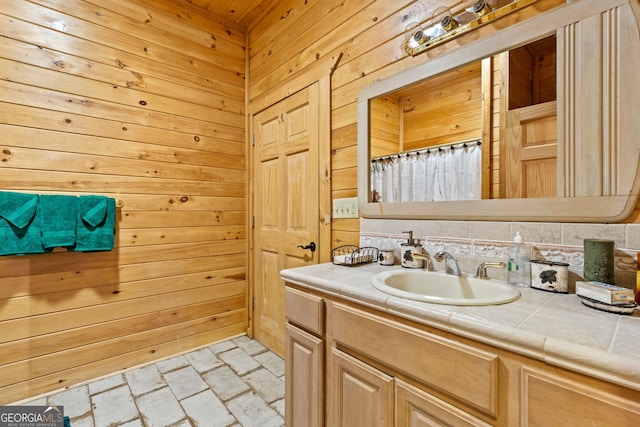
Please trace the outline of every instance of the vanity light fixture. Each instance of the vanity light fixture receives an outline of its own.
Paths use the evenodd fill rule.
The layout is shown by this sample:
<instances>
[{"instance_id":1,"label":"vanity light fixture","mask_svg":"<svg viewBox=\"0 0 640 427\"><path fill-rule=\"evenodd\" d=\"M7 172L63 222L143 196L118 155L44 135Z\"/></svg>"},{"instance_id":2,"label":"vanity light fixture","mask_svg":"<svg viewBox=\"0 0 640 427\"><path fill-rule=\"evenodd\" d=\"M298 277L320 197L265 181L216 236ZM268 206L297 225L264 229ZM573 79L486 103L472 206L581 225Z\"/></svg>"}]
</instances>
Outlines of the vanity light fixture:
<instances>
[{"instance_id":1,"label":"vanity light fixture","mask_svg":"<svg viewBox=\"0 0 640 427\"><path fill-rule=\"evenodd\" d=\"M479 18L480 18L485 15L492 11L492 9L490 5L484 0L477 0L474 4L472 8L473 9L473 13Z\"/></svg>"},{"instance_id":2,"label":"vanity light fixture","mask_svg":"<svg viewBox=\"0 0 640 427\"><path fill-rule=\"evenodd\" d=\"M428 41L430 37L426 35L422 29L417 29L413 34L410 39L407 45L413 48L416 48Z\"/></svg>"},{"instance_id":3,"label":"vanity light fixture","mask_svg":"<svg viewBox=\"0 0 640 427\"><path fill-rule=\"evenodd\" d=\"M458 23L455 19L450 16L452 15L447 15L440 21L443 28L448 32L458 27Z\"/></svg>"},{"instance_id":4,"label":"vanity light fixture","mask_svg":"<svg viewBox=\"0 0 640 427\"><path fill-rule=\"evenodd\" d=\"M409 55L414 56L426 50L452 38L465 33L532 4L540 0L513 0L509 1L489 0L469 0L458 10L452 12L448 7L442 6L435 9L434 13L423 21L418 23L414 22L408 25L405 30L405 36L404 49Z\"/></svg>"},{"instance_id":5,"label":"vanity light fixture","mask_svg":"<svg viewBox=\"0 0 640 427\"><path fill-rule=\"evenodd\" d=\"M404 33L405 35L405 47L414 49L418 48L428 42L431 36L425 33L422 27L418 22L412 21L406 25Z\"/></svg>"},{"instance_id":6,"label":"vanity light fixture","mask_svg":"<svg viewBox=\"0 0 640 427\"><path fill-rule=\"evenodd\" d=\"M459 26L459 22L456 20L456 16L459 16L460 14L453 15L450 8L443 6L436 8L432 16L431 22L438 23L441 28L447 33L452 31Z\"/></svg>"}]
</instances>

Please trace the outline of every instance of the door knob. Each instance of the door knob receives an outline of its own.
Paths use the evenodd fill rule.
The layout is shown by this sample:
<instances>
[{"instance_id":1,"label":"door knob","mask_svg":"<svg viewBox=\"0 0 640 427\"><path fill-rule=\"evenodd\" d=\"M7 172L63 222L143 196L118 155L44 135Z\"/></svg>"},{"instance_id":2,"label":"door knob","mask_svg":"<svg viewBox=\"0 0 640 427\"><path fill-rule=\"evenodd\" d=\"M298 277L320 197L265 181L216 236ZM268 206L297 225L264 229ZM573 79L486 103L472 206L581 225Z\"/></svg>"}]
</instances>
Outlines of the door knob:
<instances>
[{"instance_id":1,"label":"door knob","mask_svg":"<svg viewBox=\"0 0 640 427\"><path fill-rule=\"evenodd\" d=\"M303 249L306 250L311 250L311 252L315 252L316 248L316 246L315 242L311 242L307 245L298 245L298 247Z\"/></svg>"}]
</instances>

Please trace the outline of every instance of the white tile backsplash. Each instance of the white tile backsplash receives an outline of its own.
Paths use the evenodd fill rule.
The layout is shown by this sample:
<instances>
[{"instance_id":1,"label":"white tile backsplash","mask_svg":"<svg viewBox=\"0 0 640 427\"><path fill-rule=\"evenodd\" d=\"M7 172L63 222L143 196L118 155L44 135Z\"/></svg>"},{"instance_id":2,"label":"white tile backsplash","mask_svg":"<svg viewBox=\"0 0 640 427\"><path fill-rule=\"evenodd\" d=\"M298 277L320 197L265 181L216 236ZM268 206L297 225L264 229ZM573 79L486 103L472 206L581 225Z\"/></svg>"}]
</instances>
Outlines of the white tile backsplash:
<instances>
[{"instance_id":1,"label":"white tile backsplash","mask_svg":"<svg viewBox=\"0 0 640 427\"><path fill-rule=\"evenodd\" d=\"M626 229L626 243L625 248L636 248L640 247L640 224L627 224Z\"/></svg>"},{"instance_id":2,"label":"white tile backsplash","mask_svg":"<svg viewBox=\"0 0 640 427\"><path fill-rule=\"evenodd\" d=\"M563 231L562 224L556 223L551 223L534 222L530 223L511 223L511 235L514 236L518 230L526 241L534 243L557 244L563 244Z\"/></svg>"},{"instance_id":3,"label":"white tile backsplash","mask_svg":"<svg viewBox=\"0 0 640 427\"><path fill-rule=\"evenodd\" d=\"M626 244L626 229L627 225L623 224L563 224L563 243L569 245L577 245L582 246L584 239L603 239L614 240L616 248L625 248Z\"/></svg>"},{"instance_id":4,"label":"white tile backsplash","mask_svg":"<svg viewBox=\"0 0 640 427\"><path fill-rule=\"evenodd\" d=\"M615 280L617 285L631 288L635 287L637 254L640 249L640 224L590 224L527 222L497 222L361 219L360 244L364 246L377 246L377 243L387 238L394 238L398 246L406 237L403 232L411 230L431 255L440 250L446 250L454 255L463 271L473 273L480 262L489 261L506 261L507 249L512 241L516 231L520 231L526 242L533 244L533 258L570 263L570 289L574 288L576 280L582 280L583 268L583 240L589 238L609 239L615 241ZM492 277L502 279L507 273L495 269L490 272ZM442 269L439 263L435 263L436 269Z\"/></svg>"},{"instance_id":5,"label":"white tile backsplash","mask_svg":"<svg viewBox=\"0 0 640 427\"><path fill-rule=\"evenodd\" d=\"M511 227L511 223L499 222L469 222L469 238L474 239L480 239L501 240L508 241L512 238Z\"/></svg>"},{"instance_id":6,"label":"white tile backsplash","mask_svg":"<svg viewBox=\"0 0 640 427\"><path fill-rule=\"evenodd\" d=\"M443 236L455 238L469 238L470 232L470 226L468 221L434 221L435 229L435 235L439 236Z\"/></svg>"}]
</instances>

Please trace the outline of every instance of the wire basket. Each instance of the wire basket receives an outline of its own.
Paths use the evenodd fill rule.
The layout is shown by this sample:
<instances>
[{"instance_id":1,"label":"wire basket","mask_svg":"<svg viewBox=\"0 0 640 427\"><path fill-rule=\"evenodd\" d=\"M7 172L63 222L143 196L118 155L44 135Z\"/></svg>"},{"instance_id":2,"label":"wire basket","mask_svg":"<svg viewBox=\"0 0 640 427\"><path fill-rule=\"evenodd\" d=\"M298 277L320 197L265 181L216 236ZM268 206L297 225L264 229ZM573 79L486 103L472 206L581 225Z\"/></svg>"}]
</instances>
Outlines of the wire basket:
<instances>
[{"instance_id":1,"label":"wire basket","mask_svg":"<svg viewBox=\"0 0 640 427\"><path fill-rule=\"evenodd\" d=\"M374 262L378 261L379 252L378 248L372 247L359 247L355 245L343 245L332 250L332 256L333 264L338 265L352 266Z\"/></svg>"}]
</instances>

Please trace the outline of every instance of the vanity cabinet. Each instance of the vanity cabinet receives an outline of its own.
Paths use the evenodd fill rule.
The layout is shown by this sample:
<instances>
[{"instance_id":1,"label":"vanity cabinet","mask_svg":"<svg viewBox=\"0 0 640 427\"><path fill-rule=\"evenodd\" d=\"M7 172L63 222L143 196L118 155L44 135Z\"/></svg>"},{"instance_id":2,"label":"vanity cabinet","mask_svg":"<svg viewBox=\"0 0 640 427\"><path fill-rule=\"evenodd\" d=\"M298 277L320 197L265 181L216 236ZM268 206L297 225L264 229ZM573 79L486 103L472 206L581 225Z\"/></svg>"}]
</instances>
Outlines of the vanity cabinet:
<instances>
[{"instance_id":1,"label":"vanity cabinet","mask_svg":"<svg viewBox=\"0 0 640 427\"><path fill-rule=\"evenodd\" d=\"M287 425L299 427L320 425L349 427L355 425L399 427L454 426L524 426L636 426L640 421L640 391L560 368L529 357L420 324L396 315L318 292L299 289L287 285L287 314L286 403Z\"/></svg>"},{"instance_id":2,"label":"vanity cabinet","mask_svg":"<svg viewBox=\"0 0 640 427\"><path fill-rule=\"evenodd\" d=\"M324 426L324 371L325 349L323 337L324 333L324 302L322 298L287 287L285 291L285 313L287 320L285 334L285 415L286 427L297 427L301 426L316 427Z\"/></svg>"}]
</instances>

